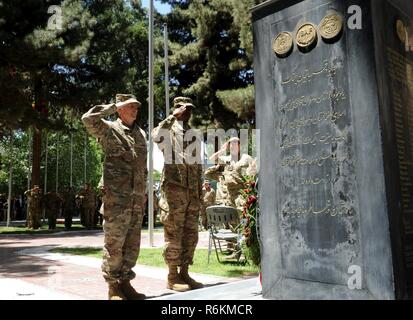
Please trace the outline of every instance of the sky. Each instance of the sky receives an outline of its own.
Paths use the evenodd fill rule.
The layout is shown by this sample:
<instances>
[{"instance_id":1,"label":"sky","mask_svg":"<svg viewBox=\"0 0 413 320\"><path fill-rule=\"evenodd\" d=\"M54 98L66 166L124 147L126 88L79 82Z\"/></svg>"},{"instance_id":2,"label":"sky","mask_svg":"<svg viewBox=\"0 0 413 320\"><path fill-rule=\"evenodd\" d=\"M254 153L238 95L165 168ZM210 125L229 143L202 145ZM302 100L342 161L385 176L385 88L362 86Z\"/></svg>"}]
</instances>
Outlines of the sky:
<instances>
[{"instance_id":1,"label":"sky","mask_svg":"<svg viewBox=\"0 0 413 320\"><path fill-rule=\"evenodd\" d=\"M154 3L155 8L158 12L162 14L166 14L170 12L171 10L171 9L170 5L161 3L161 1L159 1L155 0ZM149 0L142 0L142 6L146 8L149 8Z\"/></svg>"}]
</instances>

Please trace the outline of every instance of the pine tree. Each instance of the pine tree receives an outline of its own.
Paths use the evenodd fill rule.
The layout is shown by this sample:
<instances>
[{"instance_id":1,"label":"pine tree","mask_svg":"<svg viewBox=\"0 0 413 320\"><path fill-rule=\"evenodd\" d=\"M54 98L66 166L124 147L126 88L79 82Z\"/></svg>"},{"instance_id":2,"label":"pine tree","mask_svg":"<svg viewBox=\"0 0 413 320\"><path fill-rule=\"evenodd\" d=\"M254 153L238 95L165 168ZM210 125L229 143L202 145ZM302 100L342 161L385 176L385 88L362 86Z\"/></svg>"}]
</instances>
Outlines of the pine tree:
<instances>
[{"instance_id":1,"label":"pine tree","mask_svg":"<svg viewBox=\"0 0 413 320\"><path fill-rule=\"evenodd\" d=\"M174 8L167 18L170 30L171 48L172 53L170 60L174 95L184 94L194 98L198 107L193 124L199 127L206 127L211 126L228 128L236 126L250 126L254 124L254 98L252 63L253 52L252 41L251 21L249 9L263 1L255 0L214 0L206 1L202 0L184 1L164 0Z\"/></svg>"}]
</instances>

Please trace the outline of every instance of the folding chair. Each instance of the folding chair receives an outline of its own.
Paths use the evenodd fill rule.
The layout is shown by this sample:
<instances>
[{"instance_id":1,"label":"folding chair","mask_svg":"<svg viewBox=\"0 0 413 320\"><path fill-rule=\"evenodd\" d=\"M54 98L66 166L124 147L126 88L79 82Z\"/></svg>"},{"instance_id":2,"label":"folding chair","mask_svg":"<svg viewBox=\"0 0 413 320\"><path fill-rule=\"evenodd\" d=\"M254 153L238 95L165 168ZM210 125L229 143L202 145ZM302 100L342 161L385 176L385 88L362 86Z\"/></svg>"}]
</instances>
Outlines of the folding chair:
<instances>
[{"instance_id":1,"label":"folding chair","mask_svg":"<svg viewBox=\"0 0 413 320\"><path fill-rule=\"evenodd\" d=\"M212 243L213 243L215 250L218 262L221 262L219 256L219 252L223 253L221 241L226 243L233 242L236 247L240 240L240 234L227 229L221 229L226 225L232 224L234 223L238 225L240 221L239 222L238 212L236 208L228 206L215 205L206 208L206 212L208 224L209 234L208 262L208 264L210 260L210 256L212 249ZM240 253L240 248L237 253Z\"/></svg>"}]
</instances>

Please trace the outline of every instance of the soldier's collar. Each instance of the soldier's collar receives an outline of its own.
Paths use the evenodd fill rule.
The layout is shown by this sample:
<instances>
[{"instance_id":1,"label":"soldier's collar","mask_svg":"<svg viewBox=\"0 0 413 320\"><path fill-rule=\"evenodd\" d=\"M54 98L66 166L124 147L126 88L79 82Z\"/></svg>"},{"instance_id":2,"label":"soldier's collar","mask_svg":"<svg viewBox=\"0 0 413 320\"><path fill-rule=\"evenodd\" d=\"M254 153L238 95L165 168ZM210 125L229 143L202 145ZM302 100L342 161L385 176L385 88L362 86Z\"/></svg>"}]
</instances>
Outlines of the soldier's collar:
<instances>
[{"instance_id":1,"label":"soldier's collar","mask_svg":"<svg viewBox=\"0 0 413 320\"><path fill-rule=\"evenodd\" d=\"M124 130L132 131L136 126L136 122L135 121L133 125L132 126L132 127L127 126L119 117L117 120L120 125L121 125Z\"/></svg>"}]
</instances>

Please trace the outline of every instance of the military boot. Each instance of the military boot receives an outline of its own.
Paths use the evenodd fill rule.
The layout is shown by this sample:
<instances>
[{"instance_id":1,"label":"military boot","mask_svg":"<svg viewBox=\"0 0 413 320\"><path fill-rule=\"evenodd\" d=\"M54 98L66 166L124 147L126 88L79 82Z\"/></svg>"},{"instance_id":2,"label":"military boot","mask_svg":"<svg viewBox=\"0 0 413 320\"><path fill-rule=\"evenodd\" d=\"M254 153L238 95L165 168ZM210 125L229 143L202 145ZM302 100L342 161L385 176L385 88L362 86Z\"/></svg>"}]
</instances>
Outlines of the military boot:
<instances>
[{"instance_id":1,"label":"military boot","mask_svg":"<svg viewBox=\"0 0 413 320\"><path fill-rule=\"evenodd\" d=\"M202 288L203 286L203 284L194 280L194 279L189 276L188 269L188 265L182 265L180 269L180 276L183 281L187 284L188 284L191 290L196 289Z\"/></svg>"},{"instance_id":2,"label":"military boot","mask_svg":"<svg viewBox=\"0 0 413 320\"><path fill-rule=\"evenodd\" d=\"M177 266L169 266L169 270L167 288L176 291L180 292L184 292L190 290L190 288L181 278L177 271Z\"/></svg>"},{"instance_id":3,"label":"military boot","mask_svg":"<svg viewBox=\"0 0 413 320\"><path fill-rule=\"evenodd\" d=\"M109 289L108 296L109 300L127 300L120 287L120 284L116 282L114 283L109 283Z\"/></svg>"},{"instance_id":4,"label":"military boot","mask_svg":"<svg viewBox=\"0 0 413 320\"><path fill-rule=\"evenodd\" d=\"M125 280L120 282L120 287L125 297L129 300L142 300L146 299L146 296L144 294L140 293L137 292L132 286L129 280Z\"/></svg>"}]
</instances>

